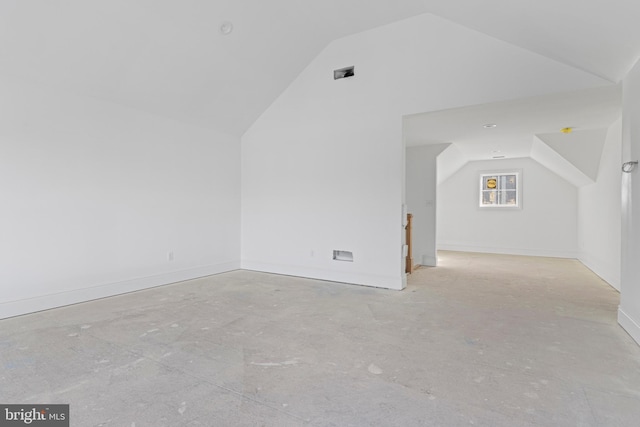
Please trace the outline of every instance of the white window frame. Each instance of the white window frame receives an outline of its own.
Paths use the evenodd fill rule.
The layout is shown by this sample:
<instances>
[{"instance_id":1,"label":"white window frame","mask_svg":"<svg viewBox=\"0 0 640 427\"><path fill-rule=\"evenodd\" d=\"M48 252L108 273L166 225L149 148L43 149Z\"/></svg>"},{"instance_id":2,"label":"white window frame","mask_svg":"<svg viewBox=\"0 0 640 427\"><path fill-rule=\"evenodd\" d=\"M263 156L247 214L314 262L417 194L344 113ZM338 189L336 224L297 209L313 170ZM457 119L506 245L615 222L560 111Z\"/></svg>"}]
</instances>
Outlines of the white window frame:
<instances>
[{"instance_id":1,"label":"white window frame","mask_svg":"<svg viewBox=\"0 0 640 427\"><path fill-rule=\"evenodd\" d=\"M522 209L522 170L501 170L499 171L483 171L479 173L479 208L484 209ZM488 192L495 191L496 193L502 191L506 191L508 190L499 188L500 182L499 176L515 175L516 182L515 189L507 189L511 191L515 190L516 195L515 204L483 204L483 195ZM488 177L496 177L497 179L498 187L494 190L488 190L484 188L485 178Z\"/></svg>"}]
</instances>

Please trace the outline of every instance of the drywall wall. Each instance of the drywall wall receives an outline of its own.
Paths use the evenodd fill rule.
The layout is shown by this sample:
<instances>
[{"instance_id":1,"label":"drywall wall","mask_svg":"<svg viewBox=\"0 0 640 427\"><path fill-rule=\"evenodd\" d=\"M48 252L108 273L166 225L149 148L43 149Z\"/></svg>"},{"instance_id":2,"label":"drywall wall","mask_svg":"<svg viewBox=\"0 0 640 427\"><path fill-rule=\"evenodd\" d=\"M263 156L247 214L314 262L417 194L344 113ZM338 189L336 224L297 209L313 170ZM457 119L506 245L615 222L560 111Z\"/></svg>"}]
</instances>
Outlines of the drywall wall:
<instances>
[{"instance_id":1,"label":"drywall wall","mask_svg":"<svg viewBox=\"0 0 640 427\"><path fill-rule=\"evenodd\" d=\"M240 207L239 138L177 122L120 106L25 83L16 78L0 77L0 185L3 202L0 211L0 318L239 268Z\"/></svg>"},{"instance_id":2,"label":"drywall wall","mask_svg":"<svg viewBox=\"0 0 640 427\"><path fill-rule=\"evenodd\" d=\"M596 182L579 188L578 199L578 238L579 260L615 288L620 290L621 224L621 202L620 198L621 190L621 119L608 127Z\"/></svg>"},{"instance_id":3,"label":"drywall wall","mask_svg":"<svg viewBox=\"0 0 640 427\"><path fill-rule=\"evenodd\" d=\"M467 163L468 159L455 144L450 144L447 149L442 152L437 158L437 184L440 184L452 176Z\"/></svg>"},{"instance_id":4,"label":"drywall wall","mask_svg":"<svg viewBox=\"0 0 640 427\"><path fill-rule=\"evenodd\" d=\"M313 61L242 137L242 268L399 289L404 286L402 212L405 168L402 123L403 115L611 84L602 79L434 16L426 14L334 41ZM333 70L355 65L355 77L333 81ZM332 250L353 251L353 262L333 261Z\"/></svg>"},{"instance_id":5,"label":"drywall wall","mask_svg":"<svg viewBox=\"0 0 640 427\"><path fill-rule=\"evenodd\" d=\"M532 159L523 158L469 162L457 173L439 186L437 196L437 249L575 258L577 254L577 188ZM479 208L479 175L483 172L515 171L521 171L521 197L522 209Z\"/></svg>"},{"instance_id":6,"label":"drywall wall","mask_svg":"<svg viewBox=\"0 0 640 427\"><path fill-rule=\"evenodd\" d=\"M436 200L437 178L437 157L451 144L433 144L406 148L406 198L407 212L413 214L412 225L412 254L414 265L437 266L436 241Z\"/></svg>"},{"instance_id":7,"label":"drywall wall","mask_svg":"<svg viewBox=\"0 0 640 427\"><path fill-rule=\"evenodd\" d=\"M618 318L620 323L639 344L640 342L640 168L636 167L632 173L622 173L622 236L621 297ZM635 161L640 160L640 61L630 71L623 81L622 153L622 162Z\"/></svg>"}]
</instances>

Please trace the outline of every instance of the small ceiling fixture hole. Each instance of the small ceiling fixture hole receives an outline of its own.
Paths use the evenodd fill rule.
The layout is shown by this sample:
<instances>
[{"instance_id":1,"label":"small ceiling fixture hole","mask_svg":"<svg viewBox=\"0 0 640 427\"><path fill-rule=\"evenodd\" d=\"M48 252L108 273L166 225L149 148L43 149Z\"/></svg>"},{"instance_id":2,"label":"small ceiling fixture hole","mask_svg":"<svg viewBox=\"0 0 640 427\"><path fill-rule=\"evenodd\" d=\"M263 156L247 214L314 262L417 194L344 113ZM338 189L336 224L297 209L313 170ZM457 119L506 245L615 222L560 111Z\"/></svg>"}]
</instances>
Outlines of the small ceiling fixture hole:
<instances>
[{"instance_id":1,"label":"small ceiling fixture hole","mask_svg":"<svg viewBox=\"0 0 640 427\"><path fill-rule=\"evenodd\" d=\"M219 30L222 35L229 35L233 30L233 24L229 21L224 21L220 26Z\"/></svg>"}]
</instances>

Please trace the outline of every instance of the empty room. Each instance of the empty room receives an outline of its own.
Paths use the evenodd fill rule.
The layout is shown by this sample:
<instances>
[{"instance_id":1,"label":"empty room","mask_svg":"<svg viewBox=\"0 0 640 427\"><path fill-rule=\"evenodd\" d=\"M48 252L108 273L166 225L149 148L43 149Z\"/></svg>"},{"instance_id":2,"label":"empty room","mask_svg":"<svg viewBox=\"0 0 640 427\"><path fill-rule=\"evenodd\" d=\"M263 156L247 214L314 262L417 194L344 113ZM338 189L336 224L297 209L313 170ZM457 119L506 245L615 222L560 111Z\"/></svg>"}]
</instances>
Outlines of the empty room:
<instances>
[{"instance_id":1,"label":"empty room","mask_svg":"<svg viewBox=\"0 0 640 427\"><path fill-rule=\"evenodd\" d=\"M0 195L0 425L117 426L609 426L636 426L640 411L640 284L640 142L640 5L624 0L585 4L572 0L515 5L507 0L298 1L83 1L0 1Z\"/></svg>"}]
</instances>

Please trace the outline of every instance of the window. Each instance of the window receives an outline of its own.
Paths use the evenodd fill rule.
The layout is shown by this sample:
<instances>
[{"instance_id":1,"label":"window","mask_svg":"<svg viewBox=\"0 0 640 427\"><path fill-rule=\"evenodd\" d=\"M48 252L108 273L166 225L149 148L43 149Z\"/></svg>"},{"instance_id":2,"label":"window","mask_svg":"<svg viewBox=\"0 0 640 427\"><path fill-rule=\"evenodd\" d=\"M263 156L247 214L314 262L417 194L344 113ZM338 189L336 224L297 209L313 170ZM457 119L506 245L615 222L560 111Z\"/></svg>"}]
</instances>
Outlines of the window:
<instances>
[{"instance_id":1,"label":"window","mask_svg":"<svg viewBox=\"0 0 640 427\"><path fill-rule=\"evenodd\" d=\"M520 207L520 172L502 172L500 173L493 173L487 174L483 172L480 176L480 194L479 207L493 207L502 208L507 207L516 208Z\"/></svg>"}]
</instances>

